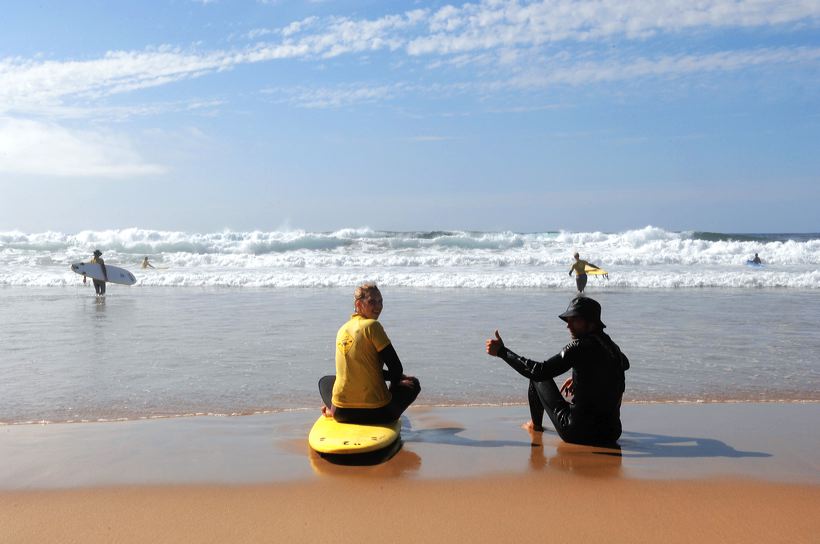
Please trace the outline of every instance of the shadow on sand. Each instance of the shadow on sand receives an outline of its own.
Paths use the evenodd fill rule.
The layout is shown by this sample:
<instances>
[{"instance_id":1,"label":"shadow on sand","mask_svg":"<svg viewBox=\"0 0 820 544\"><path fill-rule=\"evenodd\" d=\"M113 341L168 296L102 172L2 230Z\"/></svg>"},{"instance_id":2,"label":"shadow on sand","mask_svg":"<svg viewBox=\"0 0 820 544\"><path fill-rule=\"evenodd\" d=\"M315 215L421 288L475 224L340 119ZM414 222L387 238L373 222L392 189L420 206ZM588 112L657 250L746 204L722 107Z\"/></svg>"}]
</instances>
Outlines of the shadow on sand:
<instances>
[{"instance_id":1,"label":"shadow on sand","mask_svg":"<svg viewBox=\"0 0 820 544\"><path fill-rule=\"evenodd\" d=\"M418 430L406 429L402 427L402 437L405 442L430 443L457 446L492 448L512 446L523 447L530 447L530 441L492 440L477 440L463 437L458 435L466 429L462 427L448 427Z\"/></svg>"},{"instance_id":2,"label":"shadow on sand","mask_svg":"<svg viewBox=\"0 0 820 544\"><path fill-rule=\"evenodd\" d=\"M720 440L705 438L662 435L629 431L624 431L619 441L623 457L696 458L700 457L709 458L719 457L734 458L761 458L772 457L771 453L736 450Z\"/></svg>"}]
</instances>

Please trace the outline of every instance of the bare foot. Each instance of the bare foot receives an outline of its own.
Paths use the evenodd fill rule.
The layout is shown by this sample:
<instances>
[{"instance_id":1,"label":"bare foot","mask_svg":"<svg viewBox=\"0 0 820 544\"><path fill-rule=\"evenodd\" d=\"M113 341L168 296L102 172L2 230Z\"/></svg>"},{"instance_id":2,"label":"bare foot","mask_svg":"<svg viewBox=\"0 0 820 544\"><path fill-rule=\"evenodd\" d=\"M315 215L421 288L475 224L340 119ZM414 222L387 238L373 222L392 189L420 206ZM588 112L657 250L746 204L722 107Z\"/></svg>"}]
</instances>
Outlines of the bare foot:
<instances>
[{"instance_id":1,"label":"bare foot","mask_svg":"<svg viewBox=\"0 0 820 544\"><path fill-rule=\"evenodd\" d=\"M523 424L522 423L522 428L529 431L534 432L542 432L544 431L543 427L539 425L537 426L534 424L532 420L529 420L529 421Z\"/></svg>"},{"instance_id":2,"label":"bare foot","mask_svg":"<svg viewBox=\"0 0 820 544\"><path fill-rule=\"evenodd\" d=\"M531 442L531 446L535 448L541 448L543 445L543 427L535 426L531 420L520 426L524 429L527 430L530 436Z\"/></svg>"},{"instance_id":3,"label":"bare foot","mask_svg":"<svg viewBox=\"0 0 820 544\"><path fill-rule=\"evenodd\" d=\"M326 417L332 418L334 416L333 415L330 409L328 409L328 407L323 405L321 410L323 415Z\"/></svg>"}]
</instances>

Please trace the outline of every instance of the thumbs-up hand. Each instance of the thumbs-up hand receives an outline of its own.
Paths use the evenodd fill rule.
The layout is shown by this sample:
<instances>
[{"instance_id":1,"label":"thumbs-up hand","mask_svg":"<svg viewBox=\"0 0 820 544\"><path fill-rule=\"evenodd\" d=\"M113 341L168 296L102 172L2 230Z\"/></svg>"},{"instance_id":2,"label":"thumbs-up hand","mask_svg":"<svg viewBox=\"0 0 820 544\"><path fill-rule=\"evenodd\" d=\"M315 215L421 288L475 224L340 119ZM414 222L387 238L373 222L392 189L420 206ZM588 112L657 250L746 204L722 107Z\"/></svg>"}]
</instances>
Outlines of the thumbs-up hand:
<instances>
[{"instance_id":1,"label":"thumbs-up hand","mask_svg":"<svg viewBox=\"0 0 820 544\"><path fill-rule=\"evenodd\" d=\"M498 329L495 332L495 338L488 339L486 342L486 351L489 355L493 356L497 356L500 350L504 345L503 341L499 334Z\"/></svg>"}]
</instances>

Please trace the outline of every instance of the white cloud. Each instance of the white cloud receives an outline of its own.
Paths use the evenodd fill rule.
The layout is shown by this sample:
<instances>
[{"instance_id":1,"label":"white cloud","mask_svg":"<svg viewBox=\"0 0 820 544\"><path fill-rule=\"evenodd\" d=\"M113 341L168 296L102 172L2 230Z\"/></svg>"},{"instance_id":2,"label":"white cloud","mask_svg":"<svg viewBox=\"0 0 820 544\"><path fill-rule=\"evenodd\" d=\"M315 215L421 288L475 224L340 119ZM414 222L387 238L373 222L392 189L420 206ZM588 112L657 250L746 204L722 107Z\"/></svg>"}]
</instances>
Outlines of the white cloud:
<instances>
[{"instance_id":1,"label":"white cloud","mask_svg":"<svg viewBox=\"0 0 820 544\"><path fill-rule=\"evenodd\" d=\"M450 54L497 47L530 46L567 40L582 42L616 36L638 39L664 32L671 33L694 28L758 27L809 22L816 25L820 16L820 2L808 0L786 2L775 0L741 1L735 0L706 0L695 2L688 0L600 0L593 1L553 0L533 2L486 0L479 3L468 3L458 8L445 6L428 18L428 33L411 39L406 46L409 55Z\"/></svg>"},{"instance_id":2,"label":"white cloud","mask_svg":"<svg viewBox=\"0 0 820 544\"><path fill-rule=\"evenodd\" d=\"M318 22L319 18L314 16L313 17L309 17L300 21L296 21L289 24L283 29L282 28L281 34L286 37L302 32L309 28L313 25Z\"/></svg>"},{"instance_id":3,"label":"white cloud","mask_svg":"<svg viewBox=\"0 0 820 544\"><path fill-rule=\"evenodd\" d=\"M5 117L0 117L0 172L8 174L39 175L91 178L97 177L114 178L155 175L164 173L164 167L144 162L128 140L109 133L99 133L88 130L73 131L57 124Z\"/></svg>"},{"instance_id":4,"label":"white cloud","mask_svg":"<svg viewBox=\"0 0 820 544\"><path fill-rule=\"evenodd\" d=\"M341 17L335 17L328 20L321 32L295 38L291 37L301 32L289 27L285 44L295 45L313 55L326 58L332 58L343 54L383 50L396 50L402 47L406 42L403 32L417 25L423 15L424 11L416 11L398 15L389 15L375 20L357 20Z\"/></svg>"},{"instance_id":5,"label":"white cloud","mask_svg":"<svg viewBox=\"0 0 820 544\"><path fill-rule=\"evenodd\" d=\"M387 100L402 92L402 86L385 85L381 86L351 85L343 85L345 86L313 88L301 87L286 89L268 89L262 92L272 95L285 95L284 101L294 106L311 109L320 109L346 107L364 103L370 103Z\"/></svg>"},{"instance_id":6,"label":"white cloud","mask_svg":"<svg viewBox=\"0 0 820 544\"><path fill-rule=\"evenodd\" d=\"M503 82L496 82L491 84L499 88L542 88L561 84L580 85L654 77L674 77L699 73L722 72L736 71L760 65L775 65L809 63L816 63L820 58L820 48L762 48L748 51L726 51L703 55L688 55L666 56L655 58L640 58L623 61L604 60L600 61L588 61L576 64L547 66L536 72L532 71Z\"/></svg>"},{"instance_id":7,"label":"white cloud","mask_svg":"<svg viewBox=\"0 0 820 544\"><path fill-rule=\"evenodd\" d=\"M213 116L226 101L217 99L201 100L193 98L186 101L164 102L157 102L118 106L109 106L85 105L81 106L56 104L52 105L45 104L39 105L32 111L20 110L15 113L36 113L37 117L55 121L78 120L90 118L104 120L108 123L121 122L137 117L153 117L176 112L195 112L202 116Z\"/></svg>"},{"instance_id":8,"label":"white cloud","mask_svg":"<svg viewBox=\"0 0 820 544\"><path fill-rule=\"evenodd\" d=\"M782 66L788 64L813 64L820 61L820 48L762 48L748 51L725 51L702 55L676 55L648 58L587 60L576 62L571 58L560 54L545 60L537 67L531 67L513 76L501 79L425 85L401 83L380 86L354 85L314 88L305 87L269 89L262 91L267 94L286 96L282 101L297 107L312 108L335 108L397 99L408 94L442 98L468 94L497 94L512 90L540 90L558 86L581 86L633 80L671 78L701 74L735 72L758 66ZM487 110L488 113L517 113L562 108L566 105L554 105L514 107Z\"/></svg>"},{"instance_id":9,"label":"white cloud","mask_svg":"<svg viewBox=\"0 0 820 544\"><path fill-rule=\"evenodd\" d=\"M239 65L286 59L326 59L347 55L386 52L405 58L424 58L433 69L474 65L500 68L514 74L519 70L528 72L515 78L521 86L525 81L574 84L644 76L730 69L770 62L795 62L785 50L767 56L766 50L695 54L685 57L664 57L659 60L627 58L590 62L577 55L552 69L552 74L532 73L533 59L543 60L548 50L543 46L564 40L588 49L613 36L641 39L659 33L677 33L685 30L784 25L816 25L820 19L820 2L805 0L703 0L695 3L688 0L545 0L540 2L489 0L454 7L449 5L435 11L420 9L373 19L356 19L345 17L309 18L291 23L275 33L282 39L234 50L197 51L165 46L137 51L112 51L97 59L67 61L12 58L0 59L0 115L35 115L93 116L95 104L110 96L169 84L227 70ZM384 90L346 89L315 92L300 104L318 108L392 95ZM792 49L798 59L817 61L811 51ZM477 87L491 75L473 72L470 84Z\"/></svg>"},{"instance_id":10,"label":"white cloud","mask_svg":"<svg viewBox=\"0 0 820 544\"><path fill-rule=\"evenodd\" d=\"M251 40L255 40L264 36L269 35L274 33L272 29L259 28L257 29L253 29L249 31L245 34L246 38Z\"/></svg>"},{"instance_id":11,"label":"white cloud","mask_svg":"<svg viewBox=\"0 0 820 544\"><path fill-rule=\"evenodd\" d=\"M16 111L35 110L40 107L60 105L65 98L78 97L87 100L149 87L163 85L173 81L198 76L211 71L229 68L238 62L233 55L220 52L203 55L182 52L168 48L138 52L115 51L107 53L103 58L86 61L24 61L17 59L0 59L0 113Z\"/></svg>"},{"instance_id":12,"label":"white cloud","mask_svg":"<svg viewBox=\"0 0 820 544\"><path fill-rule=\"evenodd\" d=\"M147 176L165 173L165 168L141 157L132 140L111 130L73 130L70 120L93 119L112 124L134 116L156 116L169 111L216 112L222 101L206 99L113 106L106 98L227 71L241 65L289 59L324 61L345 56L375 57L374 52L389 55L393 73L408 73L406 82L310 86L302 84L288 89L270 89L269 93L285 103L302 108L336 108L390 101L410 94L441 98L469 94L486 95L568 86L604 84L611 82L732 72L765 66L818 65L820 47L779 47L714 51L691 51L687 54L635 52L654 36L686 37L688 33L740 28L814 28L820 23L820 1L814 0L508 0L487 0L436 9L417 9L370 19L343 17L308 17L275 30L255 29L245 34L248 39L268 41L226 51L164 46L128 51L110 51L99 57L82 60L43 60L42 56L0 58L0 173L96 178ZM412 141L442 142L443 137L421 135ZM512 103L507 112L528 111ZM608 50L613 41L629 46Z\"/></svg>"}]
</instances>

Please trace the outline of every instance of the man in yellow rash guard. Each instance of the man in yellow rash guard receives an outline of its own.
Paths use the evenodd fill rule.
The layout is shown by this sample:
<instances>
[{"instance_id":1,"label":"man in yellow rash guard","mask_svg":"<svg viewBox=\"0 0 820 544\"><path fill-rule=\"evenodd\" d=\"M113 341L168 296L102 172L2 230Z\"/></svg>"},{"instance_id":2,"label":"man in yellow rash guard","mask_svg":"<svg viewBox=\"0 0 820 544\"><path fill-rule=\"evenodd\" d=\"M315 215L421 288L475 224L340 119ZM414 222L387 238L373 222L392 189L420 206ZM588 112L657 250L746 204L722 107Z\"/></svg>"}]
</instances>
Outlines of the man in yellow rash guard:
<instances>
[{"instance_id":1,"label":"man in yellow rash guard","mask_svg":"<svg viewBox=\"0 0 820 544\"><path fill-rule=\"evenodd\" d=\"M574 254L575 261L572 265L568 275L572 276L573 270L576 275L576 285L579 294L584 292L587 281L586 265L597 270L599 267L587 261L580 259L579 252Z\"/></svg>"},{"instance_id":2,"label":"man in yellow rash guard","mask_svg":"<svg viewBox=\"0 0 820 544\"><path fill-rule=\"evenodd\" d=\"M416 398L420 391L418 378L403 375L403 368L396 352L382 326L377 320L383 308L383 299L375 284L366 283L358 287L354 294L355 313L338 331L336 341L336 376L324 376L319 383L320 393L324 402L323 413L341 422L358 423L381 423L395 421ZM390 382L389 389L386 382Z\"/></svg>"}]
</instances>

